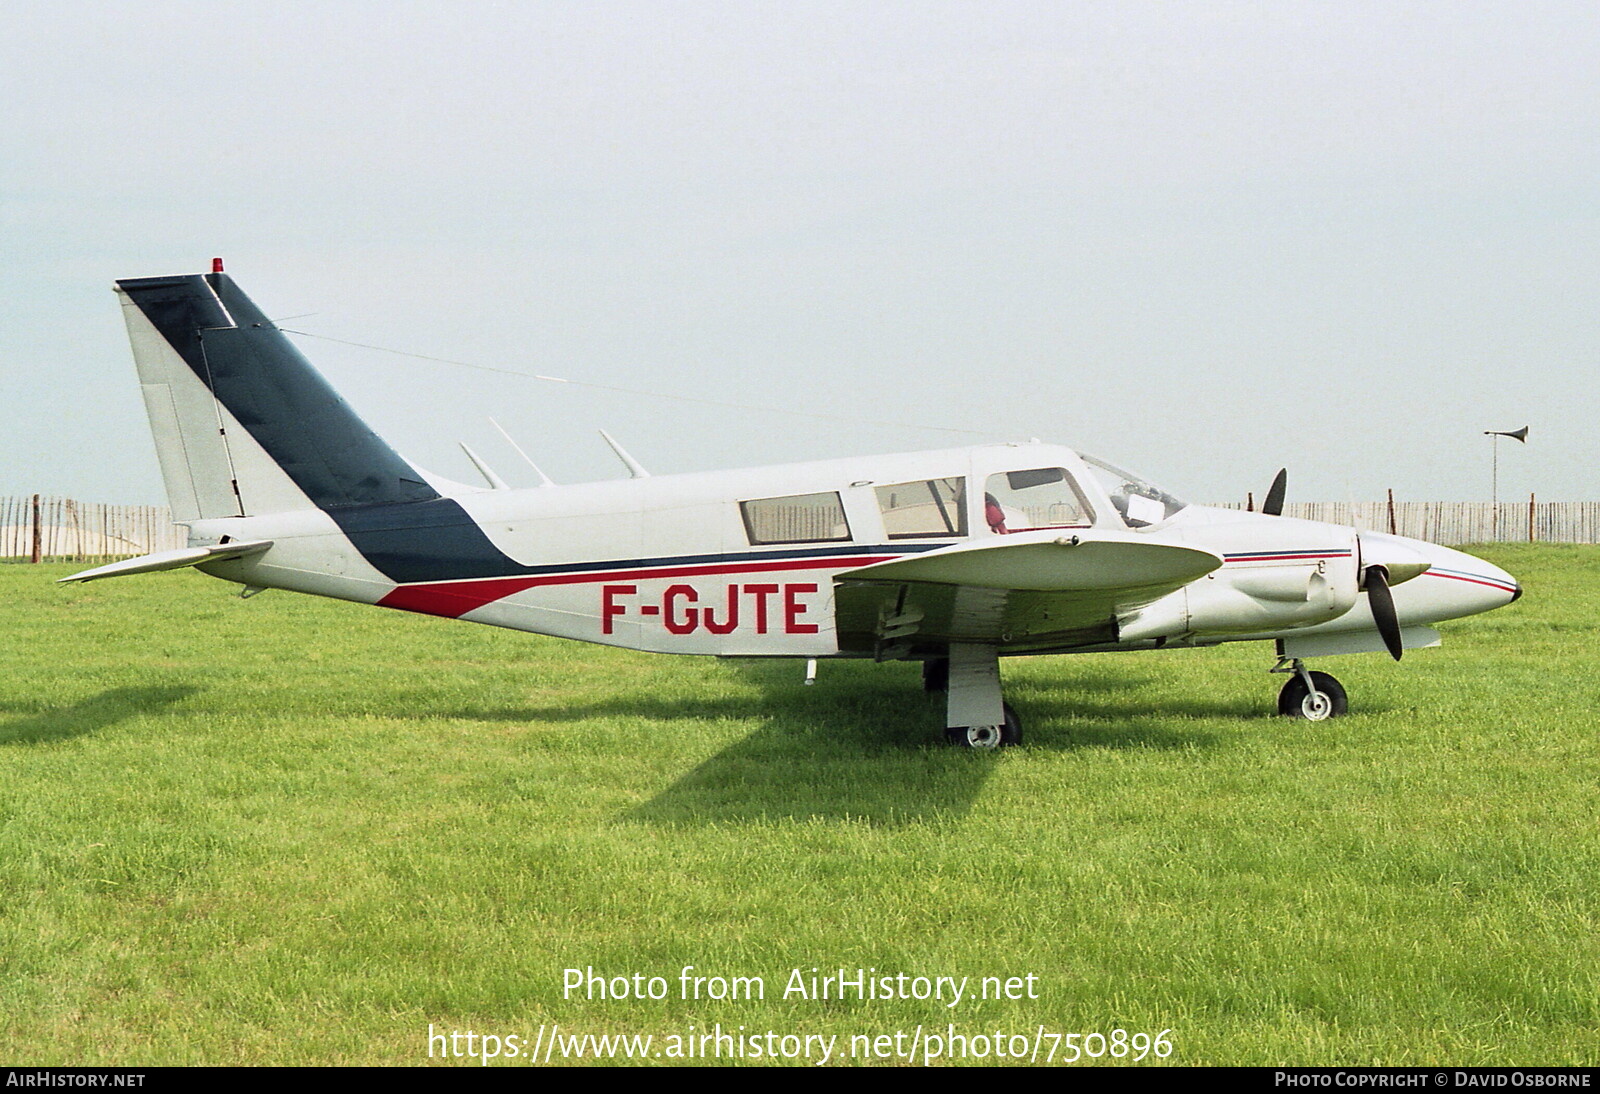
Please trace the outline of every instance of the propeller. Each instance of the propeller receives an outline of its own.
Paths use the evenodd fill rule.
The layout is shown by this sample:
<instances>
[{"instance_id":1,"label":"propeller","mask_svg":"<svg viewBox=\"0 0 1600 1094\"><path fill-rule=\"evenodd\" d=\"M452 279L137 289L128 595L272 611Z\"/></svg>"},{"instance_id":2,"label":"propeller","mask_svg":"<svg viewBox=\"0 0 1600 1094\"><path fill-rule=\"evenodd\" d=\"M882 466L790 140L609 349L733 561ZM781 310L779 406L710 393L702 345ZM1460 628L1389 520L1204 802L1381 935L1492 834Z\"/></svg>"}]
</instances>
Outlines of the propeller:
<instances>
[{"instance_id":1,"label":"propeller","mask_svg":"<svg viewBox=\"0 0 1600 1094\"><path fill-rule=\"evenodd\" d=\"M1279 470L1273 480L1262 505L1261 512L1268 515L1281 515L1285 501L1286 491L1286 468Z\"/></svg>"},{"instance_id":2,"label":"propeller","mask_svg":"<svg viewBox=\"0 0 1600 1094\"><path fill-rule=\"evenodd\" d=\"M1389 584L1387 570L1378 564L1367 567L1362 587L1368 595L1370 610L1379 633L1392 657L1397 661L1401 659L1403 648L1400 625Z\"/></svg>"},{"instance_id":3,"label":"propeller","mask_svg":"<svg viewBox=\"0 0 1600 1094\"><path fill-rule=\"evenodd\" d=\"M1356 545L1361 589L1368 594L1368 600L1374 623L1386 647L1395 660L1400 660L1403 648L1400 623L1392 592L1392 586L1408 581L1431 569L1432 560L1403 538L1367 530L1356 535Z\"/></svg>"}]
</instances>

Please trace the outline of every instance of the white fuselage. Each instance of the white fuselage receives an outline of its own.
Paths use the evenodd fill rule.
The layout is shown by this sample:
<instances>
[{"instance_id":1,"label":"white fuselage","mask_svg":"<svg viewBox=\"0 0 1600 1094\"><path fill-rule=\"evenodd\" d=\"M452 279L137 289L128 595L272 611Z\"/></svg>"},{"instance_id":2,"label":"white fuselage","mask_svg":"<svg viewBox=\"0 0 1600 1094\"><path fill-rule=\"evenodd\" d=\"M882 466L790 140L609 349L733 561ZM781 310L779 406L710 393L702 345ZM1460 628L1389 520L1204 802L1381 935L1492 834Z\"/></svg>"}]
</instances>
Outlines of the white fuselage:
<instances>
[{"instance_id":1,"label":"white fuselage","mask_svg":"<svg viewBox=\"0 0 1600 1094\"><path fill-rule=\"evenodd\" d=\"M273 515L198 520L191 525L191 541L272 540L272 548L251 558L204 564L207 573L251 586L281 588L591 642L667 653L809 657L858 656L870 652L841 639L836 623L835 579L868 565L1002 534L984 500L1001 475L1062 468L1078 500L1060 525L1033 523L1065 534L1128 533L1156 542L1202 548L1222 557L1221 568L1116 619L1113 640L1052 645L1001 642L1001 652L1125 648L1283 638L1305 655L1381 648L1359 579L1362 566L1378 561L1421 575L1394 581L1393 596L1408 647L1432 642L1428 624L1501 607L1519 593L1514 579L1497 567L1450 548L1336 525L1191 505L1148 525L1132 522L1075 451L1051 444L1002 445L520 490L454 491L451 498L521 572L512 575L397 583L367 561L327 513L311 509ZM750 506L834 495L838 503L820 519L797 504L794 531L762 533ZM919 512L894 496L893 484L950 482L960 498L961 513L940 512L941 531L920 526L945 506L935 498Z\"/></svg>"}]
</instances>

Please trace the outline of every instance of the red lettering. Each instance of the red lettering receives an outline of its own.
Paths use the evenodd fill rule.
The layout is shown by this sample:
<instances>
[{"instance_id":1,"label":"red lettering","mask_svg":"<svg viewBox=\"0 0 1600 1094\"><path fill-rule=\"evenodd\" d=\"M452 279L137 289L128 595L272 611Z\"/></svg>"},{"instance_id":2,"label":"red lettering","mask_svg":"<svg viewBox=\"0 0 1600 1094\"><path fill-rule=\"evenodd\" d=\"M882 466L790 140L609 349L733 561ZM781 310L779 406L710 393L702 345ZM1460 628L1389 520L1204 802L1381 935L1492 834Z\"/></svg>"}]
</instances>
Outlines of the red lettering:
<instances>
[{"instance_id":1,"label":"red lettering","mask_svg":"<svg viewBox=\"0 0 1600 1094\"><path fill-rule=\"evenodd\" d=\"M764 634L768 632L768 596L779 592L779 586L775 584L744 584L744 591L756 597L755 606L755 631L759 634Z\"/></svg>"},{"instance_id":2,"label":"red lettering","mask_svg":"<svg viewBox=\"0 0 1600 1094\"><path fill-rule=\"evenodd\" d=\"M794 634L809 634L818 632L818 626L811 623L801 623L797 621L799 616L809 611L808 606L799 602L799 595L803 593L815 593L818 587L815 583L785 584L784 616L785 620L785 633Z\"/></svg>"},{"instance_id":3,"label":"red lettering","mask_svg":"<svg viewBox=\"0 0 1600 1094\"><path fill-rule=\"evenodd\" d=\"M616 602L615 598L620 595L634 595L637 591L637 585L603 585L602 590L602 634L609 635L613 633L613 618L626 613L626 608Z\"/></svg>"},{"instance_id":4,"label":"red lettering","mask_svg":"<svg viewBox=\"0 0 1600 1094\"><path fill-rule=\"evenodd\" d=\"M731 633L738 626L738 586L730 584L727 588L727 609L725 622L718 622L714 616L712 608L706 607L703 611L702 620L706 628L713 634L724 635Z\"/></svg>"},{"instance_id":5,"label":"red lettering","mask_svg":"<svg viewBox=\"0 0 1600 1094\"><path fill-rule=\"evenodd\" d=\"M729 584L725 586L726 606L700 605L700 594L694 585L680 583L667 587L660 602L627 607L623 598L638 596L638 585L602 585L601 632L608 636L616 632L616 619L635 611L642 616L661 616L668 633L687 636L702 628L717 636L729 635L739 628L741 621L741 596L749 596L754 633L765 635L777 629L780 609L782 632L786 634L817 634L820 626L801 618L814 613L815 607L803 598L820 590L817 583L769 584Z\"/></svg>"},{"instance_id":6,"label":"red lettering","mask_svg":"<svg viewBox=\"0 0 1600 1094\"><path fill-rule=\"evenodd\" d=\"M684 584L674 584L666 590L664 601L665 625L669 632L676 635L683 635L691 633L698 628L700 617L700 608L685 608L681 620L676 614L676 600L683 599L692 604L698 601L698 594L692 586Z\"/></svg>"}]
</instances>

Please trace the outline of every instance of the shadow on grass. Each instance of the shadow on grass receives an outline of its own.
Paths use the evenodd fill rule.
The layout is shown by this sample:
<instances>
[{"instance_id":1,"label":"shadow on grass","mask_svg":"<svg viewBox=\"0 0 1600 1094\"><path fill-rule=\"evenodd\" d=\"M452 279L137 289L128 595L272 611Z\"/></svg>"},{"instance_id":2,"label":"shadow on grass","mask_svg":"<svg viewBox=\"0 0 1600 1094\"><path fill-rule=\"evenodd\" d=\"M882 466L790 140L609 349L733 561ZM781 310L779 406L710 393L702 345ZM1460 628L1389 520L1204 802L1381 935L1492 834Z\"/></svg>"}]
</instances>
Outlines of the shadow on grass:
<instances>
[{"instance_id":1,"label":"shadow on grass","mask_svg":"<svg viewBox=\"0 0 1600 1094\"><path fill-rule=\"evenodd\" d=\"M624 821L676 826L814 819L859 821L892 827L968 815L989 776L1011 756L1096 749L1196 750L1216 746L1221 735L1196 723L1199 719L1254 717L1256 713L1236 703L1190 699L1174 710L1150 710L1131 691L1148 682L1147 678L1087 679L1060 686L1021 682L1015 693L1025 724L1025 749L997 754L951 747L943 740L944 696L924 694L914 668L860 664L830 664L815 687L800 687L798 662L728 662L727 666L755 687L743 695L661 697L646 691L628 691L599 702L456 710L445 716L475 721L556 724L621 716L659 721L737 721L758 723L757 729L699 764L649 801L622 815Z\"/></svg>"},{"instance_id":2,"label":"shadow on grass","mask_svg":"<svg viewBox=\"0 0 1600 1094\"><path fill-rule=\"evenodd\" d=\"M173 705L199 690L190 686L126 688L111 689L66 708L46 710L0 724L0 746L44 744L97 732L129 718Z\"/></svg>"},{"instance_id":3,"label":"shadow on grass","mask_svg":"<svg viewBox=\"0 0 1600 1094\"><path fill-rule=\"evenodd\" d=\"M795 688L793 666L758 663L737 666L765 697L757 711L741 706L741 716L760 715L762 728L703 762L656 797L626 814L624 820L682 826L777 819L849 819L890 826L959 818L968 814L986 782L1008 755L1096 748L1185 750L1212 746L1218 735L1115 702L1081 702L1084 691L1111 693L1127 687L1128 680L1074 685L1067 709L1075 724L1062 728L1048 707L1023 704L1023 717L1039 726L1025 734L1030 746L1017 753L999 754L949 747L942 739L944 696L924 694L915 680L884 683L870 665L836 671L835 678L812 688Z\"/></svg>"},{"instance_id":4,"label":"shadow on grass","mask_svg":"<svg viewBox=\"0 0 1600 1094\"><path fill-rule=\"evenodd\" d=\"M759 729L705 760L651 800L625 814L623 820L670 826L810 819L861 821L880 826L898 826L966 816L1001 757L994 754L949 748L931 727L938 723L939 704L919 693L847 683L828 689L777 688L739 713L761 719Z\"/></svg>"}]
</instances>

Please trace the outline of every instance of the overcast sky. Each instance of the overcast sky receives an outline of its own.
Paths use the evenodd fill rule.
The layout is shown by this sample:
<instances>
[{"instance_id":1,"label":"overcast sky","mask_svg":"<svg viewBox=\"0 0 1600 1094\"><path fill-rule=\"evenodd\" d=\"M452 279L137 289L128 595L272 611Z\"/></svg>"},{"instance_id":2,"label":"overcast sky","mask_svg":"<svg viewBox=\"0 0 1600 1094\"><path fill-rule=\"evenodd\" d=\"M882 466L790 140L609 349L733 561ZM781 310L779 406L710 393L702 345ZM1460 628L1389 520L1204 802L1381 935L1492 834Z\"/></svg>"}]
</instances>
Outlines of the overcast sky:
<instances>
[{"instance_id":1,"label":"overcast sky","mask_svg":"<svg viewBox=\"0 0 1600 1094\"><path fill-rule=\"evenodd\" d=\"M298 343L379 433L431 471L476 482L455 442L467 440L515 484L535 480L486 420L493 414L559 482L622 474L595 431L606 427L657 474L1039 436L1137 468L1193 500L1241 499L1288 465L1291 500L1486 498L1492 430L1532 426L1527 447L1501 442L1501 496L1600 500L1600 6L1590 2L1094 3L211 3L9 3L0 59L0 345L6 412L0 436L0 494L40 491L122 503L164 500L112 279L203 271L214 254L267 312L296 330L487 366L893 425L714 407L547 384L303 338Z\"/></svg>"}]
</instances>

